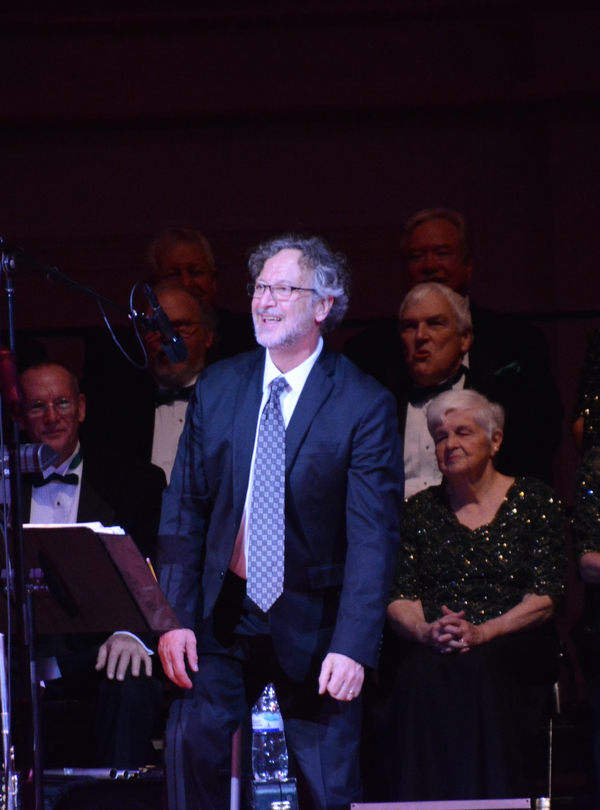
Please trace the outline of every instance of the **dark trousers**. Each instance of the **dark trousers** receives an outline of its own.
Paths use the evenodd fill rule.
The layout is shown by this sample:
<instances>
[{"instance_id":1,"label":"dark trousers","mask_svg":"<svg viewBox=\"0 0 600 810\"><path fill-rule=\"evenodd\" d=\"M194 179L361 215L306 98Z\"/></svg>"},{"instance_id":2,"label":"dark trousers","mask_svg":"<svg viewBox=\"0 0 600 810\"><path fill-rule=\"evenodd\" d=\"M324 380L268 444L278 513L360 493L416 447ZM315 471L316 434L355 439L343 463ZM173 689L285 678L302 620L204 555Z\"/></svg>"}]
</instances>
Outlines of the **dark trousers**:
<instances>
[{"instance_id":1,"label":"dark trousers","mask_svg":"<svg viewBox=\"0 0 600 810\"><path fill-rule=\"evenodd\" d=\"M232 736L259 696L266 683L274 682L283 716L287 742L309 787L310 797L302 808L313 807L319 810L347 810L351 802L360 801L361 795L359 768L360 700L340 703L328 695L318 696L317 672L301 683L293 681L282 670L275 655L266 617L245 595L245 583L229 574L210 621L199 639L199 671L192 676L193 689L185 691L172 707L167 727L165 753L169 810L226 810L229 806L229 775Z\"/></svg>"},{"instance_id":2,"label":"dark trousers","mask_svg":"<svg viewBox=\"0 0 600 810\"><path fill-rule=\"evenodd\" d=\"M161 707L163 686L158 677L146 677L144 667L138 677L133 677L129 668L123 681L109 680L104 671L98 672L94 668L99 646L92 644L86 647L84 637L67 638L76 649L68 649L62 644L58 657L63 678L47 681L41 703L46 767L110 767L120 769L130 769L142 767L150 762L152 731ZM79 707L79 714L71 731L72 739L65 738L62 733L69 710L68 706L75 701ZM153 664L155 671L160 669L160 662L155 654Z\"/></svg>"}]
</instances>

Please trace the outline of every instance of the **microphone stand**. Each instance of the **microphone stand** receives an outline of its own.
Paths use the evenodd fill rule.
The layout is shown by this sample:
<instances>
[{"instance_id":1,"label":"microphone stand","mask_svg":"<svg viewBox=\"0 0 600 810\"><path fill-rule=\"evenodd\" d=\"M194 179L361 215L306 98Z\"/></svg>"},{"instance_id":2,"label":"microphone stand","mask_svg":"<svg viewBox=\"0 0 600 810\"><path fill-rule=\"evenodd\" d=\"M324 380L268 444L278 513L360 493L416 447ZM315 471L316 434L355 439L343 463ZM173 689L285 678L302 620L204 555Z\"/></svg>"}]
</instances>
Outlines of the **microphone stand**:
<instances>
[{"instance_id":1,"label":"microphone stand","mask_svg":"<svg viewBox=\"0 0 600 810\"><path fill-rule=\"evenodd\" d=\"M18 692L16 764L21 792L21 810L44 810L42 753L39 714L39 695L33 651L33 622L31 600L28 592L23 539L23 515L21 491L20 432L20 404L16 401L6 402L13 424L12 436L9 445L9 461L11 504L10 514L13 541L14 575L12 583L8 581L8 596L7 603L10 609L11 587L15 586ZM93 290L67 277L56 268L48 266L27 256L22 249L10 247L0 239L1 262L0 267L6 280L9 328L9 343L13 358L16 351L16 334L14 312L14 278L18 270L27 268L36 271L94 298L101 305L107 305L150 330L160 331L156 317L152 319L143 314L122 307ZM5 796L14 782L10 762L5 762ZM9 712L11 697L9 693L8 698Z\"/></svg>"},{"instance_id":2,"label":"microphone stand","mask_svg":"<svg viewBox=\"0 0 600 810\"><path fill-rule=\"evenodd\" d=\"M42 810L44 804L42 775L41 738L39 731L39 716L38 689L33 652L33 626L30 596L27 590L27 576L23 540L23 518L21 484L20 437L20 410L19 402L6 402L12 421L12 436L8 441L11 505L10 510L14 560L12 582L7 579L7 611L11 608L11 588L14 587L16 610L16 635L18 688L17 735L18 739L16 768L20 776L21 807L25 810ZM3 259L1 268L5 271L9 326L9 339L11 351L15 352L16 338L14 314L14 284L13 271ZM12 783L11 762L9 758L5 771L5 788L7 796ZM11 696L8 694L8 706L10 711Z\"/></svg>"},{"instance_id":3,"label":"microphone stand","mask_svg":"<svg viewBox=\"0 0 600 810\"><path fill-rule=\"evenodd\" d=\"M7 245L0 236L0 250L2 254L2 268L8 276L14 274L17 269L30 269L43 274L49 279L59 282L88 296L93 298L98 302L109 306L124 315L129 319L133 319L146 328L154 331L158 331L152 320L142 313L138 313L116 303L100 294L92 288L81 284L65 275L57 268L46 265L26 255L22 249Z\"/></svg>"}]
</instances>

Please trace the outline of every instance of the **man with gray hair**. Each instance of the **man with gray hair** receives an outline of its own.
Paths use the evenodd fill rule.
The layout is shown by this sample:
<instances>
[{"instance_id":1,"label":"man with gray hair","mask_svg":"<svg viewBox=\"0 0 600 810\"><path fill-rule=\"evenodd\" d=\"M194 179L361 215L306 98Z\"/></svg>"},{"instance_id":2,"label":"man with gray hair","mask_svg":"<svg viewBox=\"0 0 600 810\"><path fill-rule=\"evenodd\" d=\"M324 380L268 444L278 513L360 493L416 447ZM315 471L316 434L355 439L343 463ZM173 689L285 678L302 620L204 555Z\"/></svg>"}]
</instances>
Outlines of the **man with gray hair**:
<instances>
[{"instance_id":1,"label":"man with gray hair","mask_svg":"<svg viewBox=\"0 0 600 810\"><path fill-rule=\"evenodd\" d=\"M552 478L552 457L559 444L563 411L559 394L552 375L547 342L539 329L519 318L482 307L466 294L473 271L473 258L464 217L460 213L444 208L431 208L419 212L409 219L404 228L401 245L406 281L409 289L426 282L436 283L457 292L466 303L471 315L473 340L463 363L481 383L493 390L499 388L513 400L513 409L528 408L530 421L537 424L535 452L523 451L528 464L506 472L532 475L550 483ZM358 366L388 386L396 384L402 360L402 353L395 321L389 319L349 340L344 351ZM531 437L525 437L526 447L531 444ZM507 423L511 430L510 417Z\"/></svg>"},{"instance_id":2,"label":"man with gray hair","mask_svg":"<svg viewBox=\"0 0 600 810\"><path fill-rule=\"evenodd\" d=\"M488 383L463 364L473 340L473 327L467 300L444 284L430 282L417 285L408 293L401 305L399 316L400 337L406 372L405 379L399 378L395 392L398 405L400 429L404 440L404 456L407 498L423 489L440 483L442 478L435 456L435 447L427 426L426 413L428 403L441 392L451 390L473 389L502 404L508 413L506 434L497 460L498 470L512 475L531 474L537 462L537 456L545 438L540 432L536 412L530 401L504 384L501 379Z\"/></svg>"},{"instance_id":3,"label":"man with gray hair","mask_svg":"<svg viewBox=\"0 0 600 810\"><path fill-rule=\"evenodd\" d=\"M344 258L331 252L321 239L290 235L261 244L250 257L252 313L259 349L205 369L191 399L171 481L163 503L158 556L158 578L183 627L161 636L159 650L166 674L184 691L170 712L165 753L169 810L228 808L228 782L222 778L230 760L232 735L268 682L276 686L287 738L309 791L303 806L332 810L345 810L361 797L358 751L364 667L375 667L399 538L399 516L402 499L402 461L394 398L384 388L323 345L322 333L339 324L348 305L350 278Z\"/></svg>"}]
</instances>

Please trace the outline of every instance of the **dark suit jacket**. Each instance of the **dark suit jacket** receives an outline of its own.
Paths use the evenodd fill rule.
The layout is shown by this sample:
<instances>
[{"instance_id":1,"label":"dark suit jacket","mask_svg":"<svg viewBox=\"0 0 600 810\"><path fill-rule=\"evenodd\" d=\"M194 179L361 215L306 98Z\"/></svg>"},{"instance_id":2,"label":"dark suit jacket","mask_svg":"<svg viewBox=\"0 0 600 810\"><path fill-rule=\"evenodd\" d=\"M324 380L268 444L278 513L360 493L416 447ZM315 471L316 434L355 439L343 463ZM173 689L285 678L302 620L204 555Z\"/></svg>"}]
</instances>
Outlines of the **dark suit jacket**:
<instances>
[{"instance_id":1,"label":"dark suit jacket","mask_svg":"<svg viewBox=\"0 0 600 810\"><path fill-rule=\"evenodd\" d=\"M286 431L286 547L284 591L268 613L275 652L285 671L294 679L303 680L311 668L317 670L328 651L342 653L367 666L375 666L399 540L399 519L403 490L401 450L393 397L346 359L324 348L309 376ZM170 485L164 496L158 551L159 581L183 626L199 631L212 612L230 562L244 507L262 391L265 351L260 350L221 362L204 371L192 398Z\"/></svg>"},{"instance_id":2,"label":"dark suit jacket","mask_svg":"<svg viewBox=\"0 0 600 810\"><path fill-rule=\"evenodd\" d=\"M121 525L132 538L144 556L155 560L156 545L159 525L162 493L167 483L163 470L154 465L107 453L103 450L88 443L82 444L84 456L83 473L77 519L79 523L98 521L107 526ZM29 476L24 476L23 491L24 523L29 521L31 498L31 485Z\"/></svg>"},{"instance_id":3,"label":"dark suit jacket","mask_svg":"<svg viewBox=\"0 0 600 810\"><path fill-rule=\"evenodd\" d=\"M471 302L470 306L474 332L473 344L469 352L469 370L468 385L504 407L506 412L505 438L495 466L507 475L531 476L552 483L552 460L560 442L562 416L563 412L559 394L553 379L546 340L539 329L514 317L485 309ZM397 319L386 319L376 326L351 338L345 345L344 353L364 371L370 374L393 392L399 404L399 421L403 430L406 414L407 388L410 382L404 362L399 335Z\"/></svg>"}]
</instances>

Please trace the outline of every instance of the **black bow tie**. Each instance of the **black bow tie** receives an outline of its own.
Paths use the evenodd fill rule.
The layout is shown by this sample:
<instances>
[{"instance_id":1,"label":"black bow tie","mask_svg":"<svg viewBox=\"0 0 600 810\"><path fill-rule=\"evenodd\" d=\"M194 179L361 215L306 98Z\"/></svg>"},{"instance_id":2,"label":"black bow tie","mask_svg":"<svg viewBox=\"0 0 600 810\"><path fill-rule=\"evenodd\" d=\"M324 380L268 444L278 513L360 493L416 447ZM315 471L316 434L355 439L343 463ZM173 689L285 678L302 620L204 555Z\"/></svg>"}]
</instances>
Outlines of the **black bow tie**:
<instances>
[{"instance_id":1,"label":"black bow tie","mask_svg":"<svg viewBox=\"0 0 600 810\"><path fill-rule=\"evenodd\" d=\"M158 407L167 404L171 404L176 401L189 401L192 392L195 386L189 386L174 390L164 389L160 389L155 392L155 406Z\"/></svg>"},{"instance_id":2,"label":"black bow tie","mask_svg":"<svg viewBox=\"0 0 600 810\"><path fill-rule=\"evenodd\" d=\"M413 406L427 402L443 392L452 389L455 384L464 376L466 369L462 365L457 372L451 377L439 384L432 386L426 387L413 384L408 389L408 400Z\"/></svg>"},{"instance_id":3,"label":"black bow tie","mask_svg":"<svg viewBox=\"0 0 600 810\"><path fill-rule=\"evenodd\" d=\"M63 475L55 472L45 478L42 473L34 473L31 477L31 483L34 488L38 488L48 484L54 481L59 481L71 485L77 486L79 482L79 476L75 473L70 473Z\"/></svg>"}]
</instances>

